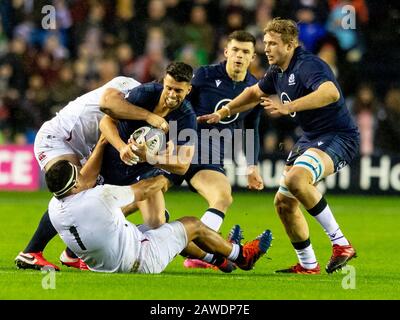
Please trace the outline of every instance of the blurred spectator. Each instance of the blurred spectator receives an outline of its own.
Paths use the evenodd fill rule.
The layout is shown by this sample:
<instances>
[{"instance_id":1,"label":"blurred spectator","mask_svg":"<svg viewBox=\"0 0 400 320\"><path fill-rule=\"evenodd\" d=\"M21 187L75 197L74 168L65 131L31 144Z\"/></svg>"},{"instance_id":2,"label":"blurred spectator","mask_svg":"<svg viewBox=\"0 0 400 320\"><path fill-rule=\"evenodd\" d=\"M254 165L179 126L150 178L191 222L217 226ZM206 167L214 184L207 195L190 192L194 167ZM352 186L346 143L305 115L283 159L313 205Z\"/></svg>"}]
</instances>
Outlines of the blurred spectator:
<instances>
[{"instance_id":1,"label":"blurred spectator","mask_svg":"<svg viewBox=\"0 0 400 320\"><path fill-rule=\"evenodd\" d=\"M296 14L298 23L299 35L299 41L303 44L304 48L313 53L316 53L318 42L326 35L326 31L323 25L319 22L316 19L314 11L309 7L303 7L298 10Z\"/></svg>"},{"instance_id":2,"label":"blurred spectator","mask_svg":"<svg viewBox=\"0 0 400 320\"><path fill-rule=\"evenodd\" d=\"M318 53L318 56L325 62L329 65L336 78L339 78L339 69L337 63L337 53L336 49L334 45L328 42L324 44L323 44Z\"/></svg>"},{"instance_id":3,"label":"blurred spectator","mask_svg":"<svg viewBox=\"0 0 400 320\"><path fill-rule=\"evenodd\" d=\"M360 131L360 151L361 155L370 155L374 153L374 136L375 122L376 112L379 106L379 102L378 102L373 89L372 85L363 83L357 90L354 100L349 102L348 105L351 111L354 115L355 119Z\"/></svg>"},{"instance_id":4,"label":"blurred spectator","mask_svg":"<svg viewBox=\"0 0 400 320\"><path fill-rule=\"evenodd\" d=\"M59 75L59 79L52 85L50 93L50 99L52 105L49 114L54 117L55 112L59 110L63 107L70 101L71 101L81 94L81 87L76 83L76 79L73 68L70 64L65 64L60 70Z\"/></svg>"},{"instance_id":5,"label":"blurred spectator","mask_svg":"<svg viewBox=\"0 0 400 320\"><path fill-rule=\"evenodd\" d=\"M184 28L184 39L185 47L190 44L195 52L194 54L196 58L197 62L193 67L196 67L201 65L208 64L212 56L212 52L214 45L214 31L212 27L207 20L207 14L204 7L200 6L194 6L191 11L190 17L190 21Z\"/></svg>"},{"instance_id":6,"label":"blurred spectator","mask_svg":"<svg viewBox=\"0 0 400 320\"><path fill-rule=\"evenodd\" d=\"M135 62L134 53L131 47L126 43L120 43L117 48L116 51L116 56L119 64L119 68L121 73L121 75L132 77L134 73L134 68Z\"/></svg>"},{"instance_id":7,"label":"blurred spectator","mask_svg":"<svg viewBox=\"0 0 400 320\"><path fill-rule=\"evenodd\" d=\"M400 88L390 88L386 94L384 101L384 107L379 110L377 116L378 122L375 139L377 149L380 153L392 155L400 155L400 108Z\"/></svg>"},{"instance_id":8,"label":"blurred spectator","mask_svg":"<svg viewBox=\"0 0 400 320\"><path fill-rule=\"evenodd\" d=\"M134 77L137 81L144 83L160 79L164 72L165 67L167 66L169 61L165 55L165 38L164 33L162 29L157 27L151 27L148 32L148 38L147 38L145 54L138 58L135 64Z\"/></svg>"},{"instance_id":9,"label":"blurred spectator","mask_svg":"<svg viewBox=\"0 0 400 320\"><path fill-rule=\"evenodd\" d=\"M169 18L166 14L166 7L164 1L160 0L150 0L148 4L147 10L148 18L145 23L145 27L147 31L147 35L146 36L147 40L152 36L151 33L154 28L159 28L163 34L168 36L163 39L165 47L165 52L166 56L170 59L174 59L174 56L177 52L181 45L182 36L181 31L177 26L173 20Z\"/></svg>"},{"instance_id":10,"label":"blurred spectator","mask_svg":"<svg viewBox=\"0 0 400 320\"><path fill-rule=\"evenodd\" d=\"M20 105L20 109L23 114L27 115L27 117L21 117L24 122L25 131L28 130L32 130L36 131L40 128L41 124L52 116L49 110L50 110L51 101L50 100L50 91L48 87L45 83L43 77L39 74L32 74L29 78L28 88L26 91L25 99L23 99ZM21 129L18 131L23 132L23 130Z\"/></svg>"}]
</instances>

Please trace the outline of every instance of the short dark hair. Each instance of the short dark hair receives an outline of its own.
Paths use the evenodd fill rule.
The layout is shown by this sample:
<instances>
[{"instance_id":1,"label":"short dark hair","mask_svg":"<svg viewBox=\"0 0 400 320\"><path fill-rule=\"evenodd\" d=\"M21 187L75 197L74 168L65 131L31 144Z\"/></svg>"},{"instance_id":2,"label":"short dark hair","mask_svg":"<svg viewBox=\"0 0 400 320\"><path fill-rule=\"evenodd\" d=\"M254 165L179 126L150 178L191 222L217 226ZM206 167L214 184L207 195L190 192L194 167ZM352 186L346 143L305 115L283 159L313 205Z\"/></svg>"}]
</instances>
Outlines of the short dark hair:
<instances>
[{"instance_id":1,"label":"short dark hair","mask_svg":"<svg viewBox=\"0 0 400 320\"><path fill-rule=\"evenodd\" d=\"M175 80L178 82L188 82L190 83L193 76L193 68L189 65L185 63L181 62L172 62L167 66L166 70L166 74L170 75Z\"/></svg>"},{"instance_id":2,"label":"short dark hair","mask_svg":"<svg viewBox=\"0 0 400 320\"><path fill-rule=\"evenodd\" d=\"M60 160L54 164L46 171L45 176L45 180L48 188L50 192L54 193L59 191L63 189L66 185L72 174L73 168L69 161L65 160Z\"/></svg>"},{"instance_id":3,"label":"short dark hair","mask_svg":"<svg viewBox=\"0 0 400 320\"><path fill-rule=\"evenodd\" d=\"M235 40L239 42L252 42L255 47L256 43L256 39L253 35L246 31L242 30L236 30L228 35L227 42L228 43L233 40Z\"/></svg>"}]
</instances>

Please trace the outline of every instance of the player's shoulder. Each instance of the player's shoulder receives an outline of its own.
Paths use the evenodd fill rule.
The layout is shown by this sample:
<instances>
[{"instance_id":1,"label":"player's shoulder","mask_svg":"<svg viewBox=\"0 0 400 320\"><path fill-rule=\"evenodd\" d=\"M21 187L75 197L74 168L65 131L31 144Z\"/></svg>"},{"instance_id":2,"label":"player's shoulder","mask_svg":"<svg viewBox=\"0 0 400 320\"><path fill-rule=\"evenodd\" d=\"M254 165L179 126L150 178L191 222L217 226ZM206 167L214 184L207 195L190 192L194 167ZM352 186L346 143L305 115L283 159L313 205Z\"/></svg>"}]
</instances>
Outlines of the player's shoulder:
<instances>
[{"instance_id":1,"label":"player's shoulder","mask_svg":"<svg viewBox=\"0 0 400 320\"><path fill-rule=\"evenodd\" d=\"M206 79L204 80L211 79L217 77L221 77L222 74L223 76L223 69L220 62L219 64L213 64L202 66L197 69L195 73L195 77L197 77L201 79Z\"/></svg>"},{"instance_id":2,"label":"player's shoulder","mask_svg":"<svg viewBox=\"0 0 400 320\"><path fill-rule=\"evenodd\" d=\"M149 82L151 83L146 83L139 86L137 89L144 92L148 92L149 93L162 91L163 87L164 86L160 83L156 82Z\"/></svg>"},{"instance_id":3,"label":"player's shoulder","mask_svg":"<svg viewBox=\"0 0 400 320\"><path fill-rule=\"evenodd\" d=\"M252 85L258 82L258 79L252 74L248 71L247 74L246 78L246 82L250 85Z\"/></svg>"},{"instance_id":4,"label":"player's shoulder","mask_svg":"<svg viewBox=\"0 0 400 320\"><path fill-rule=\"evenodd\" d=\"M297 68L301 68L306 66L311 67L315 65L316 67L325 66L325 62L320 58L316 55L304 49L300 49L298 54L297 57Z\"/></svg>"},{"instance_id":5,"label":"player's shoulder","mask_svg":"<svg viewBox=\"0 0 400 320\"><path fill-rule=\"evenodd\" d=\"M184 100L181 105L179 109L182 114L186 116L192 116L196 117L196 116L195 112L191 103L188 99L184 99Z\"/></svg>"},{"instance_id":6,"label":"player's shoulder","mask_svg":"<svg viewBox=\"0 0 400 320\"><path fill-rule=\"evenodd\" d=\"M123 76L119 76L114 78L107 83L105 85L106 88L114 88L120 91L125 92L134 88L140 85L141 83L132 78Z\"/></svg>"}]
</instances>

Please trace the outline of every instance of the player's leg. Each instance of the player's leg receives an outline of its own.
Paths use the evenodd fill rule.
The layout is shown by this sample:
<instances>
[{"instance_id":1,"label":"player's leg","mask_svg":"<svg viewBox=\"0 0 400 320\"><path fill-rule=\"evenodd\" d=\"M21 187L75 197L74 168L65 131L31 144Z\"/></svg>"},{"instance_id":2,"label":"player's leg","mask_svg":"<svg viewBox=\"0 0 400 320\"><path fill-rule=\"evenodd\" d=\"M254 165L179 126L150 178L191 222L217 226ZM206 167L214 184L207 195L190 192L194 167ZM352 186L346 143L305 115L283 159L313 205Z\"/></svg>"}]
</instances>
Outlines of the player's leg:
<instances>
[{"instance_id":1,"label":"player's leg","mask_svg":"<svg viewBox=\"0 0 400 320\"><path fill-rule=\"evenodd\" d=\"M162 191L158 191L153 195L143 201L137 202L137 206L141 212L144 224L150 229L154 229L159 227L166 222L165 207L165 203L164 196Z\"/></svg>"},{"instance_id":2,"label":"player's leg","mask_svg":"<svg viewBox=\"0 0 400 320\"><path fill-rule=\"evenodd\" d=\"M193 217L185 217L177 220L184 226L188 240L188 242L193 241L198 247L204 251L204 254L208 253L213 254L215 258L214 262L217 266L220 265L227 264L228 260L233 261L243 270L250 270L254 264L269 248L272 240L272 233L268 230L264 231L257 239L247 243L243 246L239 244L232 243L222 238L221 235L208 227L198 219ZM190 251L190 247L186 247L184 254L194 254ZM205 258L203 257L197 256L196 258Z\"/></svg>"},{"instance_id":3,"label":"player's leg","mask_svg":"<svg viewBox=\"0 0 400 320\"><path fill-rule=\"evenodd\" d=\"M232 203L231 186L226 176L222 172L211 170L199 170L190 180L190 184L208 203L209 208L207 210L201 218L201 221L210 228L216 231L219 231L227 210Z\"/></svg>"},{"instance_id":4,"label":"player's leg","mask_svg":"<svg viewBox=\"0 0 400 320\"><path fill-rule=\"evenodd\" d=\"M235 260L239 267L245 270L250 270L258 259L267 251L270 246L272 236L269 230L264 232L256 239L248 243L243 246L231 243L223 239L220 235L203 224L199 219L192 217L185 217L171 223L165 224L159 228L154 230L150 230L144 233L144 239L141 245L141 263L138 272L145 273L157 273L162 272L168 264L178 253L193 254L197 258L202 258L206 251L215 254L219 258L219 263L224 264L228 262L227 258ZM192 241L198 246L203 250L197 249L191 251L186 245Z\"/></svg>"},{"instance_id":5,"label":"player's leg","mask_svg":"<svg viewBox=\"0 0 400 320\"><path fill-rule=\"evenodd\" d=\"M355 255L355 252L341 230L326 200L316 187L319 180L332 174L336 171L332 158L324 151L314 148L310 148L295 160L293 167L287 175L285 181L289 191L302 203L305 208L321 225L328 236L333 246L334 251L333 264L327 267L327 271L331 272L342 266Z\"/></svg>"},{"instance_id":6,"label":"player's leg","mask_svg":"<svg viewBox=\"0 0 400 320\"><path fill-rule=\"evenodd\" d=\"M291 268L277 271L277 272L296 273L301 273L316 274L320 272L316 257L310 241L308 225L299 207L299 202L290 192L285 184L284 178L291 169L292 168L287 166L284 171L283 177L280 183L280 187L275 197L274 201L275 209L285 228L287 234L297 255L299 263Z\"/></svg>"}]
</instances>

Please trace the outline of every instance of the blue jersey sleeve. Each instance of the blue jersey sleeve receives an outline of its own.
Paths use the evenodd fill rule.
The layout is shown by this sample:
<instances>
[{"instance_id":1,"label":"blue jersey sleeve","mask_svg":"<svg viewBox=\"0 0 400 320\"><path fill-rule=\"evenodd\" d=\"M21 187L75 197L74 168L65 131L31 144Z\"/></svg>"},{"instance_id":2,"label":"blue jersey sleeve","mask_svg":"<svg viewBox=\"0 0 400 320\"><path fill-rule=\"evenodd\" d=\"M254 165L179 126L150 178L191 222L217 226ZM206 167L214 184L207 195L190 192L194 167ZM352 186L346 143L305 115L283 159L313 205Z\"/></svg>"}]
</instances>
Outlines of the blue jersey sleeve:
<instances>
[{"instance_id":1,"label":"blue jersey sleeve","mask_svg":"<svg viewBox=\"0 0 400 320\"><path fill-rule=\"evenodd\" d=\"M299 70L301 70L300 75L300 79L306 89L313 91L317 90L319 86L323 83L327 81L334 81L333 74L324 63L324 62L317 59L309 60L302 63Z\"/></svg>"},{"instance_id":2,"label":"blue jersey sleeve","mask_svg":"<svg viewBox=\"0 0 400 320\"><path fill-rule=\"evenodd\" d=\"M258 83L259 88L266 94L269 95L275 94L276 92L273 79L273 73L271 69L270 67L264 76Z\"/></svg>"},{"instance_id":3,"label":"blue jersey sleeve","mask_svg":"<svg viewBox=\"0 0 400 320\"><path fill-rule=\"evenodd\" d=\"M259 129L260 119L262 115L263 109L261 106L256 106L246 117L244 121L245 129L254 129L254 140L251 145L253 148L253 152L247 152L245 148L246 160L248 165L256 165L258 161L260 152L260 138ZM244 146L245 147L247 146L247 140Z\"/></svg>"}]
</instances>

